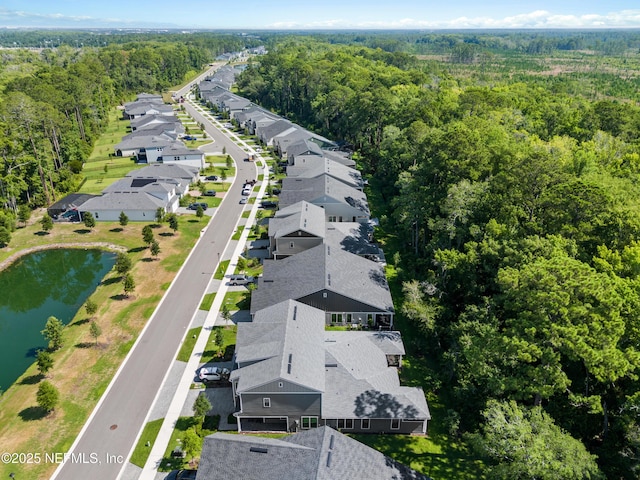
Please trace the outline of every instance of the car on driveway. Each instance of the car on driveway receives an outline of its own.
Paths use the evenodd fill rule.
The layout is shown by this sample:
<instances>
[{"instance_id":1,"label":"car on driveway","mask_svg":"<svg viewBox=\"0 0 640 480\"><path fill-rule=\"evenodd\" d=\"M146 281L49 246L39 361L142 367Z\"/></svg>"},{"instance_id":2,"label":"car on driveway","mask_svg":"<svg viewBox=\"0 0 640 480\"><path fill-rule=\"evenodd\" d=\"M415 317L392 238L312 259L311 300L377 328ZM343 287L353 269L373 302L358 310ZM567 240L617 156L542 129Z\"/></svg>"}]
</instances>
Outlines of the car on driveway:
<instances>
[{"instance_id":1,"label":"car on driveway","mask_svg":"<svg viewBox=\"0 0 640 480\"><path fill-rule=\"evenodd\" d=\"M189 469L190 470L180 470L178 471L176 476L176 480L196 480L197 470L193 470Z\"/></svg>"},{"instance_id":2,"label":"car on driveway","mask_svg":"<svg viewBox=\"0 0 640 480\"><path fill-rule=\"evenodd\" d=\"M247 204L248 202L247 198L241 198L239 202L241 204Z\"/></svg>"},{"instance_id":3,"label":"car on driveway","mask_svg":"<svg viewBox=\"0 0 640 480\"><path fill-rule=\"evenodd\" d=\"M251 194L251 189L243 189L242 191L242 195L245 196L250 196Z\"/></svg>"},{"instance_id":4,"label":"car on driveway","mask_svg":"<svg viewBox=\"0 0 640 480\"><path fill-rule=\"evenodd\" d=\"M208 206L207 203L201 202L197 202L190 204L187 208L190 210L197 210L199 205L202 209L203 210L207 210Z\"/></svg>"},{"instance_id":5,"label":"car on driveway","mask_svg":"<svg viewBox=\"0 0 640 480\"><path fill-rule=\"evenodd\" d=\"M205 383L211 382L215 382L228 379L230 373L229 369L221 367L215 366L208 367L202 367L199 372L198 378Z\"/></svg>"},{"instance_id":6,"label":"car on driveway","mask_svg":"<svg viewBox=\"0 0 640 480\"><path fill-rule=\"evenodd\" d=\"M214 190L208 190L203 193L204 196L216 196L217 192Z\"/></svg>"},{"instance_id":7,"label":"car on driveway","mask_svg":"<svg viewBox=\"0 0 640 480\"><path fill-rule=\"evenodd\" d=\"M206 176L206 178L205 179L209 181L216 181L218 180L218 176L214 175L209 175L211 176Z\"/></svg>"}]
</instances>

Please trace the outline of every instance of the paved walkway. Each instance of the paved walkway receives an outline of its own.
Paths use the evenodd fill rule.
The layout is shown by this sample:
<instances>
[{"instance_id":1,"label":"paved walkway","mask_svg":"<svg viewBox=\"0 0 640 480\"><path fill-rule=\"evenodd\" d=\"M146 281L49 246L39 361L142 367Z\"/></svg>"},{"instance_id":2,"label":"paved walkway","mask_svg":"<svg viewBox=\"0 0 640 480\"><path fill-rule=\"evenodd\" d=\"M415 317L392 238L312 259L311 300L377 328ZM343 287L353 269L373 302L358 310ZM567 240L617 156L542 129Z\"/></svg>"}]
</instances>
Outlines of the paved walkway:
<instances>
[{"instance_id":1,"label":"paved walkway","mask_svg":"<svg viewBox=\"0 0 640 480\"><path fill-rule=\"evenodd\" d=\"M145 424L152 419L165 418L143 470L129 463L118 478L122 479L159 480L167 477L166 473L156 472L163 457L178 418L186 414L193 415L191 408L196 397L202 390L190 390L196 371L201 363L201 357L206 348L209 334L214 325L224 325L225 321L220 317L219 313L225 294L229 288L226 281L212 280L207 292L217 292L212 306L203 319L199 311L189 328L193 328L201 322L203 327L195 345L192 355L187 363L176 361L165 383L159 391ZM239 241L230 241L225 249L224 258L231 258L224 278L234 273L238 258L245 249L250 229L244 228ZM236 227L243 224L250 225L254 223L261 199L264 195L269 181L269 170L263 161L263 180L260 184L255 203L251 207L248 219L240 218ZM226 406L230 413L234 411L230 388L209 388L204 391L214 401ZM247 321L243 314L238 313L229 321L229 325L236 321ZM227 415L221 414L221 429L230 427L227 422ZM234 136L234 141L244 143ZM244 144L247 149L251 150L250 145ZM217 122L212 116L211 122Z\"/></svg>"}]
</instances>

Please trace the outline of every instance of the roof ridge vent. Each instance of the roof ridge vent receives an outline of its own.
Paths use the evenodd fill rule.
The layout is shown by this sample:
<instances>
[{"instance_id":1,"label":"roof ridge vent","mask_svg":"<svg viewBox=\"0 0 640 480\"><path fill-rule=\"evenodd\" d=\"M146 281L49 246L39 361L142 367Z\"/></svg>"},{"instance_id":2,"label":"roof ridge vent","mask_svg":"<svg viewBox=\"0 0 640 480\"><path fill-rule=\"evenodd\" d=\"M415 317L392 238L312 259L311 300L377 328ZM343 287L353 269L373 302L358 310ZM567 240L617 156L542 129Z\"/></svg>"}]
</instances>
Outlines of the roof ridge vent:
<instances>
[{"instance_id":1,"label":"roof ridge vent","mask_svg":"<svg viewBox=\"0 0 640 480\"><path fill-rule=\"evenodd\" d=\"M255 446L251 447L250 448L250 452L260 453L264 453L264 454L268 453L268 449L264 447L260 447Z\"/></svg>"}]
</instances>

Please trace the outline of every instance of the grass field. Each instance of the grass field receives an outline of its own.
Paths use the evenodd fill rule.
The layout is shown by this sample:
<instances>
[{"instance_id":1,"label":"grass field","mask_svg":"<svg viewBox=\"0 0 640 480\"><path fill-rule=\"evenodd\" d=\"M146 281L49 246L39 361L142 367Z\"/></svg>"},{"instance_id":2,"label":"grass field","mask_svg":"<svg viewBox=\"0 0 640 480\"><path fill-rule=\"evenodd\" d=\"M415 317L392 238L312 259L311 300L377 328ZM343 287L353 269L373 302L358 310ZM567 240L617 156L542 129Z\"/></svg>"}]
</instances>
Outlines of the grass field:
<instances>
[{"instance_id":1,"label":"grass field","mask_svg":"<svg viewBox=\"0 0 640 480\"><path fill-rule=\"evenodd\" d=\"M141 468L143 468L147 460L159 432L164 419L157 419L146 424L129 461ZM148 442L149 446L146 446Z\"/></svg>"},{"instance_id":2,"label":"grass field","mask_svg":"<svg viewBox=\"0 0 640 480\"><path fill-rule=\"evenodd\" d=\"M197 327L189 330L181 347L176 358L176 360L184 362L188 362L191 356L198 337L203 327Z\"/></svg>"}]
</instances>

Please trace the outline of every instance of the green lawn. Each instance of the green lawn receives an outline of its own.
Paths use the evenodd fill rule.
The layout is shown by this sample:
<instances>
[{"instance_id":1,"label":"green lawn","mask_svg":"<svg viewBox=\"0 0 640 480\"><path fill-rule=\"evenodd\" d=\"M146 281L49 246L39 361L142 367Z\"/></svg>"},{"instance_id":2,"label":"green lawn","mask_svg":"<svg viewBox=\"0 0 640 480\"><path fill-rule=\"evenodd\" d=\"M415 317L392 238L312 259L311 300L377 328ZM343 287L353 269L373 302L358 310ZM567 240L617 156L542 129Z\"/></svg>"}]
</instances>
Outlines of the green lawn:
<instances>
[{"instance_id":1,"label":"green lawn","mask_svg":"<svg viewBox=\"0 0 640 480\"><path fill-rule=\"evenodd\" d=\"M229 311L244 310L248 310L250 306L250 292L247 290L243 290L241 291L236 291L228 292L225 296L223 301L223 305L226 305Z\"/></svg>"},{"instance_id":2,"label":"green lawn","mask_svg":"<svg viewBox=\"0 0 640 480\"><path fill-rule=\"evenodd\" d=\"M235 232L232 236L232 240L237 241L239 240L242 234L244 227L242 226L238 226Z\"/></svg>"},{"instance_id":3,"label":"green lawn","mask_svg":"<svg viewBox=\"0 0 640 480\"><path fill-rule=\"evenodd\" d=\"M158 434L164 419L157 419L146 424L129 461L138 467L143 468L147 460ZM148 441L149 446L146 445Z\"/></svg>"},{"instance_id":4,"label":"green lawn","mask_svg":"<svg viewBox=\"0 0 640 480\"><path fill-rule=\"evenodd\" d=\"M221 261L214 275L214 279L220 280L224 279L224 274L226 271L230 262L230 260L225 260Z\"/></svg>"},{"instance_id":5,"label":"green lawn","mask_svg":"<svg viewBox=\"0 0 640 480\"><path fill-rule=\"evenodd\" d=\"M174 449L182 447L182 438L187 430L194 427L201 437L209 435L215 432L219 423L219 416L205 417L204 423L200 426L198 419L194 417L179 417L177 421L164 455L158 468L158 471L167 472L178 469L189 468L189 464L190 458L184 458L184 459L172 457L171 453Z\"/></svg>"},{"instance_id":6,"label":"green lawn","mask_svg":"<svg viewBox=\"0 0 640 480\"><path fill-rule=\"evenodd\" d=\"M189 330L183 343L178 354L176 359L179 361L188 362L190 358L197 339L200 334L202 327L197 327Z\"/></svg>"},{"instance_id":7,"label":"green lawn","mask_svg":"<svg viewBox=\"0 0 640 480\"><path fill-rule=\"evenodd\" d=\"M215 298L216 293L209 293L204 295L204 297L199 308L201 310L210 311L213 302Z\"/></svg>"},{"instance_id":8,"label":"green lawn","mask_svg":"<svg viewBox=\"0 0 640 480\"><path fill-rule=\"evenodd\" d=\"M202 356L202 362L221 361L227 361L232 359L233 353L235 348L237 332L237 327L235 326L221 327L222 326L213 327L209 335L205 349ZM222 330L223 336L223 344L221 348L218 348L215 344L215 336L216 330Z\"/></svg>"}]
</instances>

